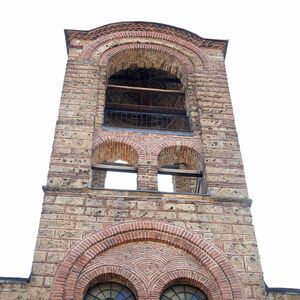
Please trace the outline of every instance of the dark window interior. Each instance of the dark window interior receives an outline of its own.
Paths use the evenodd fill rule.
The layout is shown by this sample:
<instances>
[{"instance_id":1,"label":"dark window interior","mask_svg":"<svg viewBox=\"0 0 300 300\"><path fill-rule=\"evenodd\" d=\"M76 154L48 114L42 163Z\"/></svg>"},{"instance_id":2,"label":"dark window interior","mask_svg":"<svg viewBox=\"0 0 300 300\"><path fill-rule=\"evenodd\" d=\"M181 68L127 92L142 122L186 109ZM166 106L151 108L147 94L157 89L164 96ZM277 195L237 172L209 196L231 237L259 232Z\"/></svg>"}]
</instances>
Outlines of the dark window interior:
<instances>
[{"instance_id":1,"label":"dark window interior","mask_svg":"<svg viewBox=\"0 0 300 300\"><path fill-rule=\"evenodd\" d=\"M130 68L116 73L109 78L107 86L104 124L109 126L141 128L150 129L170 130L189 131L189 123L185 107L185 97L182 84L177 77L165 71L152 68L148 69L144 68Z\"/></svg>"}]
</instances>

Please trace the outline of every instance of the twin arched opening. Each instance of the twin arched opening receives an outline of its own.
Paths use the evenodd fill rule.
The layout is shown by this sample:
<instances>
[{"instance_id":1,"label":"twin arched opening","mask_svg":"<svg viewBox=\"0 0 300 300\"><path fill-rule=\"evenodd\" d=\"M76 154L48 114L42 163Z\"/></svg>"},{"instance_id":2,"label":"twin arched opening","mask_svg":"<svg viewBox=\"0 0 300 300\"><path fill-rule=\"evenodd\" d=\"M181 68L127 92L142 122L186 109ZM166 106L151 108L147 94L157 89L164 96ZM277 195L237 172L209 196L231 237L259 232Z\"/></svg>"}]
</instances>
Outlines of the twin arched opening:
<instances>
[{"instance_id":1,"label":"twin arched opening","mask_svg":"<svg viewBox=\"0 0 300 300\"><path fill-rule=\"evenodd\" d=\"M204 171L203 161L198 151L190 147L183 145L173 145L163 147L157 155L147 155L147 160L145 160L145 153L141 154L142 159L139 158L138 152L133 145L120 141L114 141L110 140L101 143L94 149L92 157L92 167L91 186L95 188L106 188L125 189L130 190L134 189L143 190L152 189L144 185L149 181L153 182L153 176L158 185L158 190L179 193L206 193L206 188L202 182ZM110 185L110 181L114 183Z\"/></svg>"},{"instance_id":2,"label":"twin arched opening","mask_svg":"<svg viewBox=\"0 0 300 300\"><path fill-rule=\"evenodd\" d=\"M91 286L87 291L84 297L84 300L135 300L137 299L133 292L125 285L119 283L115 281L107 282L104 281ZM177 284L167 288L161 295L160 300L176 300L180 299L187 300L207 300L206 295L202 291L195 287L190 285L182 284Z\"/></svg>"}]
</instances>

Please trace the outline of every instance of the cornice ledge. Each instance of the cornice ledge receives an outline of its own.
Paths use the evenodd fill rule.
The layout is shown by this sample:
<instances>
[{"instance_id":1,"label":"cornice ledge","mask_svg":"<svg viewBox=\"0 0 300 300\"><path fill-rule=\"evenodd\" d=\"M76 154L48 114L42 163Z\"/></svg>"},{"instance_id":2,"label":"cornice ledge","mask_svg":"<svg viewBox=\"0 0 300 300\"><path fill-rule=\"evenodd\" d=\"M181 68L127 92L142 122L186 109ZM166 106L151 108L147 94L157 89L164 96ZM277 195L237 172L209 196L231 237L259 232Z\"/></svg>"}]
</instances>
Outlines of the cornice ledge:
<instances>
[{"instance_id":1,"label":"cornice ledge","mask_svg":"<svg viewBox=\"0 0 300 300\"><path fill-rule=\"evenodd\" d=\"M246 197L231 197L221 196L223 197L212 196L208 194L203 194L181 193L171 193L158 191L146 190L131 190L109 189L99 188L83 187L79 188L77 187L73 187L51 186L47 185L42 187L44 192L75 192L73 193L79 192L102 191L106 191L120 193L120 192L129 193L133 192L134 193L139 193L160 194L164 194L164 195L168 194L180 197L180 196L187 197L200 197L204 200L213 201L211 202L238 203L245 204L251 206L252 200Z\"/></svg>"},{"instance_id":2,"label":"cornice ledge","mask_svg":"<svg viewBox=\"0 0 300 300\"><path fill-rule=\"evenodd\" d=\"M121 22L113 23L105 25L95 28L91 30L83 30L65 29L65 34L67 49L69 49L71 39L95 40L103 36L115 33L126 32L146 32L163 33L182 38L187 41L191 42L196 45L201 47L210 48L215 48L222 49L225 58L228 44L228 40L214 39L203 38L196 34L187 30L177 27L165 24L152 22L136 21L127 21L125 22Z\"/></svg>"},{"instance_id":3,"label":"cornice ledge","mask_svg":"<svg viewBox=\"0 0 300 300\"><path fill-rule=\"evenodd\" d=\"M211 196L210 199L216 202L226 202L241 203L246 204L251 206L252 202L253 202L252 199L251 199L247 197L225 197L227 196L217 197Z\"/></svg>"}]
</instances>

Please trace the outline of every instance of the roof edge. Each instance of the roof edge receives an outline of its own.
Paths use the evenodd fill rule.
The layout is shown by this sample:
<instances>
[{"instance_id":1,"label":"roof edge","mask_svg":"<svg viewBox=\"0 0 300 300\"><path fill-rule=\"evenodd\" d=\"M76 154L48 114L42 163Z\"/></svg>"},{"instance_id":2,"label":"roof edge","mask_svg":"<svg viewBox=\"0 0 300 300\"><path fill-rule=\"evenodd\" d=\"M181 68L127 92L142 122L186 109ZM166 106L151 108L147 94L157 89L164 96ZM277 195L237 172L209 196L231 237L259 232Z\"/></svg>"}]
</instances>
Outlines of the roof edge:
<instances>
[{"instance_id":1,"label":"roof edge","mask_svg":"<svg viewBox=\"0 0 300 300\"><path fill-rule=\"evenodd\" d=\"M296 288L292 288L276 287L268 287L266 284L266 288L267 294L272 293L289 294L291 294L300 295L300 289Z\"/></svg>"},{"instance_id":2,"label":"roof edge","mask_svg":"<svg viewBox=\"0 0 300 300\"><path fill-rule=\"evenodd\" d=\"M141 25L156 26L168 28L178 32L184 33L186 36L195 40L206 42L217 43L223 44L224 59L226 56L229 40L204 38L195 33L182 28L171 25L166 24L157 22L141 21L122 21L120 22L116 22L107 24L88 30L65 29L64 30L65 38L66 42L67 52L69 52L69 45L70 39L71 34L81 35L82 37L97 31L104 31L104 30L108 31L109 27L113 28L120 27L120 31L125 31L122 27L133 25ZM108 33L106 31L103 35Z\"/></svg>"},{"instance_id":3,"label":"roof edge","mask_svg":"<svg viewBox=\"0 0 300 300\"><path fill-rule=\"evenodd\" d=\"M0 284L16 284L25 283L29 283L31 277L26 278L20 277L0 277Z\"/></svg>"}]
</instances>

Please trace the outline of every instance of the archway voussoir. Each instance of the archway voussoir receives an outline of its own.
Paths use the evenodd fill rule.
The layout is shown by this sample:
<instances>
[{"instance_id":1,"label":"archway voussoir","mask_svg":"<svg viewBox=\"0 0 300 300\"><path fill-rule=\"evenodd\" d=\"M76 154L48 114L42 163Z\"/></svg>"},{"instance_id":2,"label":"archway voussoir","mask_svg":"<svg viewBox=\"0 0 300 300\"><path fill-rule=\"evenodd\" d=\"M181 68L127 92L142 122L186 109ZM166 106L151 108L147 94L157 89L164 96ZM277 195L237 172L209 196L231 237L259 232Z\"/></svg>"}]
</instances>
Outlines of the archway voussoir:
<instances>
[{"instance_id":1,"label":"archway voussoir","mask_svg":"<svg viewBox=\"0 0 300 300\"><path fill-rule=\"evenodd\" d=\"M108 250L121 245L138 242L145 241L164 243L173 247L180 249L195 258L209 273L216 282L220 291L222 291L222 297L228 297L225 299L236 299L231 295L243 295L243 289L235 271L228 260L219 249L198 235L180 227L165 222L145 221L118 223L117 224L90 235L76 245L69 253L59 267L54 280L52 299L59 299L59 295L71 294L71 291L75 292L75 286L80 277L91 260L98 255ZM207 283L207 288L210 288L210 293L214 293L211 290L214 285ZM193 274L187 271L186 276L193 278ZM62 285L62 279L64 279L64 284ZM173 273L179 276L178 272Z\"/></svg>"}]
</instances>

